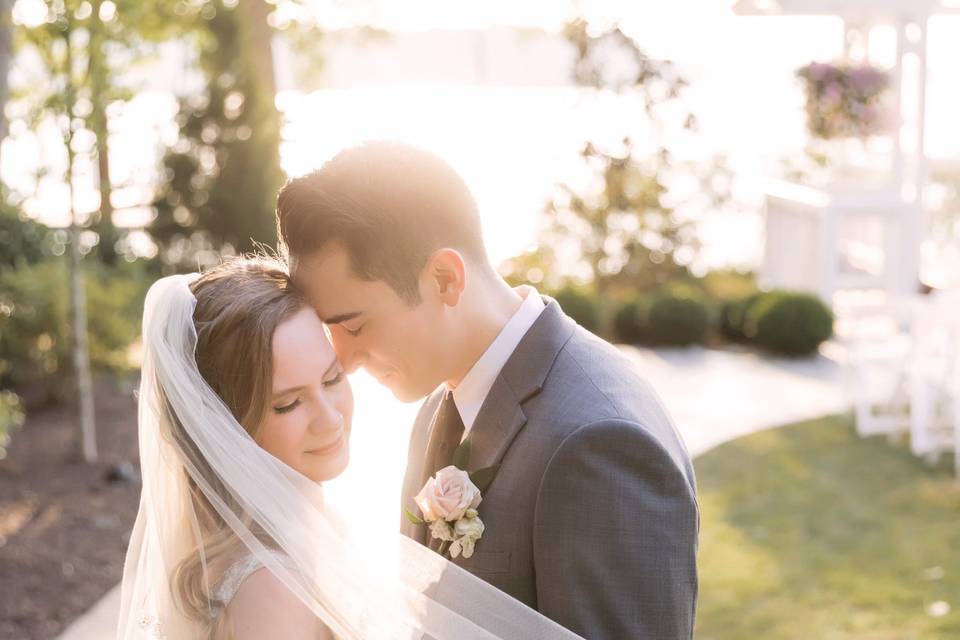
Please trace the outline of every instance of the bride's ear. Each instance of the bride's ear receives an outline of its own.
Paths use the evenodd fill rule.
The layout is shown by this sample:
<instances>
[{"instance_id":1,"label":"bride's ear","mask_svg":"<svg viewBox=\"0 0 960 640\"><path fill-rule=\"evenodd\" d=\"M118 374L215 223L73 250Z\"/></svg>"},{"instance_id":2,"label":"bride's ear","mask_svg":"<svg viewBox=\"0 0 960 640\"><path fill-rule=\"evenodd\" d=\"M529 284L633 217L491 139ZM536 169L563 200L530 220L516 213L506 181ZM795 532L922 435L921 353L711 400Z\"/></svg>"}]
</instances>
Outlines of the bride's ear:
<instances>
[{"instance_id":1,"label":"bride's ear","mask_svg":"<svg viewBox=\"0 0 960 640\"><path fill-rule=\"evenodd\" d=\"M447 306L456 306L459 302L465 287L466 271L465 261L460 253L453 249L445 248L436 251L428 259L424 272L428 292L436 297Z\"/></svg>"}]
</instances>

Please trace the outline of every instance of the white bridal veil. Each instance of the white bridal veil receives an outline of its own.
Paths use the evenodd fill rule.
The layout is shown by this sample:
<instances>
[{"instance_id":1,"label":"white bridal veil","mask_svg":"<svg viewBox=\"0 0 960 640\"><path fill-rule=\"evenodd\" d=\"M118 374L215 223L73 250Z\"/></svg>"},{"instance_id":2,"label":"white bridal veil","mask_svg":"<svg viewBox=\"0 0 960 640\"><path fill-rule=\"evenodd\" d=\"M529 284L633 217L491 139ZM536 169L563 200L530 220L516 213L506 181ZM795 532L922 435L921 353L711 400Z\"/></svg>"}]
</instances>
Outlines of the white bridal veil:
<instances>
[{"instance_id":1,"label":"white bridal veil","mask_svg":"<svg viewBox=\"0 0 960 640\"><path fill-rule=\"evenodd\" d=\"M274 458L256 444L198 372L194 356L196 341L193 313L196 302L189 285L198 275L165 277L152 286L146 298L143 327L144 355L139 400L139 444L143 486L138 516L132 532L124 570L118 638L200 638L204 627L181 611L174 596L173 570L188 556L203 553L199 545L203 514L194 509L191 491L201 494L233 533L246 555L254 555L339 639L417 638L452 639L562 639L579 637L422 546L393 531L394 513L373 519L387 523L377 546L359 544L330 504L324 504L323 488ZM217 603L209 603L212 616Z\"/></svg>"}]
</instances>

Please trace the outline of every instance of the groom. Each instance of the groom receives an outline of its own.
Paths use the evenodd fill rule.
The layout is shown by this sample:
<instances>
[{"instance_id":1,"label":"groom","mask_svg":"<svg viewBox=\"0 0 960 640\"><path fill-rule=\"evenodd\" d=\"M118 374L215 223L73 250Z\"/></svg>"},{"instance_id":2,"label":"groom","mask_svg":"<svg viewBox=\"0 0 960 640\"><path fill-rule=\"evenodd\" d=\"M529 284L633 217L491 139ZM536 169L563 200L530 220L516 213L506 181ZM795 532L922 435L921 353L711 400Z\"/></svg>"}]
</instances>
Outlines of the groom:
<instances>
[{"instance_id":1,"label":"groom","mask_svg":"<svg viewBox=\"0 0 960 640\"><path fill-rule=\"evenodd\" d=\"M496 272L486 256L477 207L463 180L442 159L400 143L375 142L341 152L318 171L287 183L278 195L278 228L288 252L292 278L329 326L336 351L348 372L363 366L403 402L426 398L413 428L402 498L405 507L416 512L413 498L436 471L452 463L453 448L467 437L472 443L469 471L499 464L499 472L482 497L479 513L486 527L472 557L453 562L587 639L691 639L697 592L696 551L699 519L693 470L685 447L653 390L618 350L578 326L556 303L530 287L511 288ZM404 534L429 545L427 530L403 520Z\"/></svg>"}]
</instances>

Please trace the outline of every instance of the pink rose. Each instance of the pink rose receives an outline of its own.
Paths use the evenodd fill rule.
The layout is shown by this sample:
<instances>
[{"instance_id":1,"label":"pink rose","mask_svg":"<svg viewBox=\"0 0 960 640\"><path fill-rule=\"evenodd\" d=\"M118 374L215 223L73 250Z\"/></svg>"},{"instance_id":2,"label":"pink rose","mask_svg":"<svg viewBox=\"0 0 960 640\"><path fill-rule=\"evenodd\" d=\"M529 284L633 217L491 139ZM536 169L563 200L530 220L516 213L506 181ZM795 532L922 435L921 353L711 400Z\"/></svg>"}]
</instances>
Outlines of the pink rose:
<instances>
[{"instance_id":1,"label":"pink rose","mask_svg":"<svg viewBox=\"0 0 960 640\"><path fill-rule=\"evenodd\" d=\"M434 478L429 479L415 499L415 501L422 513L424 520L431 522L441 519L451 522L456 521L463 517L467 509L476 509L481 501L480 491L472 482L466 472L454 466L449 466L438 471Z\"/></svg>"}]
</instances>

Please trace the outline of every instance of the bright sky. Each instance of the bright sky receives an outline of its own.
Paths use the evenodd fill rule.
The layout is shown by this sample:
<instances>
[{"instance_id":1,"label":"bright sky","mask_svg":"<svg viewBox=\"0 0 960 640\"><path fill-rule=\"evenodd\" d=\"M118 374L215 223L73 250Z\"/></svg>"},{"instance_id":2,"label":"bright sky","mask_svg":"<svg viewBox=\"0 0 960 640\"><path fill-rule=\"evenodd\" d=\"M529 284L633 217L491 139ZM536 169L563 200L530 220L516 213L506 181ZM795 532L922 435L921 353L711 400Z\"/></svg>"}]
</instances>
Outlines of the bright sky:
<instances>
[{"instance_id":1,"label":"bright sky","mask_svg":"<svg viewBox=\"0 0 960 640\"><path fill-rule=\"evenodd\" d=\"M706 31L714 18L730 15L731 0L593 0L585 1L563 0L488 0L481 2L462 0L411 0L400 2L393 0L312 0L311 4L325 25L346 26L357 24L371 24L389 30L458 29L471 29L502 25L559 29L565 21L574 16L585 16L594 20L618 20L628 27L634 27L653 17L662 24L666 21L684 25L689 30L692 14L701 20L701 28L693 27L699 31Z\"/></svg>"}]
</instances>

